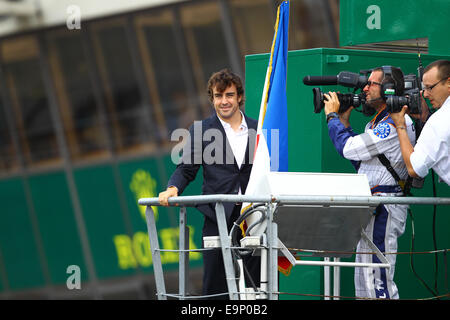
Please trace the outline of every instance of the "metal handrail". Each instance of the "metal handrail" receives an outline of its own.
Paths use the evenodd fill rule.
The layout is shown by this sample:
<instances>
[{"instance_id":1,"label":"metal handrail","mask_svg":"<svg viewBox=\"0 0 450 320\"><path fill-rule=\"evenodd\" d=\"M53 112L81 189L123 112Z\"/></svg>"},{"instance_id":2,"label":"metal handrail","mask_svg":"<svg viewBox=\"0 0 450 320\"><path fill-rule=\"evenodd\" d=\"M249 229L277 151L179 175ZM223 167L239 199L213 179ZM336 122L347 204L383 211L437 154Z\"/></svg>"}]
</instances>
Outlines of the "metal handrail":
<instances>
[{"instance_id":1,"label":"metal handrail","mask_svg":"<svg viewBox=\"0 0 450 320\"><path fill-rule=\"evenodd\" d=\"M450 198L418 197L350 196L291 196L275 195L257 196L217 194L213 195L185 196L172 197L168 199L169 206L180 206L180 245L178 250L180 254L179 279L180 294L166 294L162 266L159 254L165 249L159 249L156 227L152 206L161 206L158 198L140 198L137 203L147 207L146 216L152 253L154 257L154 269L158 298L176 297L182 299L190 299L186 295L187 284L186 279L189 261L188 252L193 251L188 248L189 230L187 226L187 212L185 208L207 203L215 203L215 207L219 230L219 236L221 240L230 299L237 299L240 294L234 281L229 281L232 277L231 251L232 247L227 234L223 202L246 203L260 203L284 205L337 206L354 207L358 206L375 207L381 204L426 205L450 205ZM269 286L264 291L270 299L276 299L278 290L277 286L276 271L277 252L280 248L276 245L277 225L272 222L272 215L270 212L267 230L267 246L264 246L268 255L268 280ZM342 262L338 261L330 262L301 261L295 264L304 264L330 266L356 266L355 263ZM378 267L389 268L390 264L385 261Z\"/></svg>"},{"instance_id":2,"label":"metal handrail","mask_svg":"<svg viewBox=\"0 0 450 320\"><path fill-rule=\"evenodd\" d=\"M278 195L256 196L240 195L217 194L213 195L185 196L172 197L168 199L168 204L173 205L194 206L197 204L224 202L270 203L278 203L304 205L326 205L359 206L363 205L376 206L380 204L405 204L442 205L450 205L450 198L434 197L410 197L368 196L288 196ZM139 205L161 206L157 197L152 198L142 198L138 200Z\"/></svg>"}]
</instances>

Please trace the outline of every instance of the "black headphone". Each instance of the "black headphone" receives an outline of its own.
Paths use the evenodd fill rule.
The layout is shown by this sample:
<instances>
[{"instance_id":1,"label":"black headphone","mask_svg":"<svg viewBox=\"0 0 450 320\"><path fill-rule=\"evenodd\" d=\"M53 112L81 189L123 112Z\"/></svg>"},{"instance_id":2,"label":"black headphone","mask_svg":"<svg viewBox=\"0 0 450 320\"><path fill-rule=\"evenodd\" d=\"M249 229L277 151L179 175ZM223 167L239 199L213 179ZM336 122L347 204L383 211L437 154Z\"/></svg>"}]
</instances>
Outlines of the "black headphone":
<instances>
[{"instance_id":1,"label":"black headphone","mask_svg":"<svg viewBox=\"0 0 450 320\"><path fill-rule=\"evenodd\" d=\"M380 87L380 97L385 101L386 101L388 96L396 95L397 96L402 95L399 91L401 87L402 86L398 84L396 79L393 75L393 68L397 68L400 72L402 71L398 68L390 66L381 66L384 76L383 74L382 84ZM384 81L387 79L388 77L388 81Z\"/></svg>"}]
</instances>

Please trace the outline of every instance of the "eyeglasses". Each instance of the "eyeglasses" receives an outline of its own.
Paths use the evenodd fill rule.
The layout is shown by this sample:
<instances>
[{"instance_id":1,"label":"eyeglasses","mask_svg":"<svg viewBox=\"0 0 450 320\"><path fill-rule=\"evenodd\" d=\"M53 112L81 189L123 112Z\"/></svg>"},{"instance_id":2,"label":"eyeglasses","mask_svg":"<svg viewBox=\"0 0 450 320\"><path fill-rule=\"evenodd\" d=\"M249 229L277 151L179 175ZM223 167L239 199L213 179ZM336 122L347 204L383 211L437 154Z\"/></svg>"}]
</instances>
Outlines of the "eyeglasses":
<instances>
[{"instance_id":1,"label":"eyeglasses","mask_svg":"<svg viewBox=\"0 0 450 320\"><path fill-rule=\"evenodd\" d=\"M446 80L446 78L444 78L440 80L434 84L428 87L423 87L423 90L426 91L430 92L431 94L431 92L436 85L437 85L444 80Z\"/></svg>"},{"instance_id":2,"label":"eyeglasses","mask_svg":"<svg viewBox=\"0 0 450 320\"><path fill-rule=\"evenodd\" d=\"M369 81L371 80L367 81L368 88L369 86L370 88L372 84L380 85L380 86L383 84L375 81Z\"/></svg>"}]
</instances>

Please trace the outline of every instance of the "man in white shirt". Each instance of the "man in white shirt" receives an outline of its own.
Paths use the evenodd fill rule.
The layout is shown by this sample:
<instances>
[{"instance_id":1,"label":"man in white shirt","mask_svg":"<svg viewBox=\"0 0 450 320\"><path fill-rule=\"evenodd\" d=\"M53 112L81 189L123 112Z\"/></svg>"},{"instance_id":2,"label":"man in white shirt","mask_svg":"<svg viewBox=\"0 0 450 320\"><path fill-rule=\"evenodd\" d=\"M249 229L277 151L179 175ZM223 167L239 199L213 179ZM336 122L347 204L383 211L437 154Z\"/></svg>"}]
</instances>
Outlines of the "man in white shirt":
<instances>
[{"instance_id":1,"label":"man in white shirt","mask_svg":"<svg viewBox=\"0 0 450 320\"><path fill-rule=\"evenodd\" d=\"M405 130L405 125L404 116L407 111L407 106L404 106L401 111L390 115L397 127L398 137L403 158L405 162L410 176L415 177L425 177L431 168L436 172L440 179L450 186L450 88L450 60L437 60L428 65L424 70L423 81L423 97L429 100L433 107L437 110L428 120L423 128L415 146L410 143Z\"/></svg>"}]
</instances>

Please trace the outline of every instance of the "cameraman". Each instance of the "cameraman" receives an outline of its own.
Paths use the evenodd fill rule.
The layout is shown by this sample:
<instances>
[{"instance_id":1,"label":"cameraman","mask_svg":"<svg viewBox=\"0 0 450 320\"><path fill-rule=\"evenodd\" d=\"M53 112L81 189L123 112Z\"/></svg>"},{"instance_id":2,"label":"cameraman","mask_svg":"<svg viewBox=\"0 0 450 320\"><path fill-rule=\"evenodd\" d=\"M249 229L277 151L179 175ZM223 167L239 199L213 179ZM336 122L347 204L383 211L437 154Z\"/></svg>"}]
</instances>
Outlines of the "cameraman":
<instances>
[{"instance_id":1,"label":"cameraman","mask_svg":"<svg viewBox=\"0 0 450 320\"><path fill-rule=\"evenodd\" d=\"M375 117L366 125L364 133L357 135L350 126L349 118L353 107L338 115L340 103L335 92L324 94L326 100L324 110L327 118L329 135L336 149L340 155L351 161L359 174L366 174L370 185L372 194L379 196L403 196L403 191L394 175L381 163L379 156L384 154L400 179L406 179L408 174L399 147L395 125L386 109L386 101L385 92L394 91L396 95L402 95L404 90L404 79L402 71L398 68L388 66L380 68L376 68L372 71L367 83L363 90L366 95L366 103L363 108L365 115L369 110L372 116L376 111ZM408 205L386 205L380 204L376 209L365 231L367 235L382 252L397 253L397 238L404 232ZM396 258L396 254L390 254L386 256L391 265L391 269L355 267L355 295L358 297L399 299L398 290L394 280L394 274ZM355 262L369 263L380 262L375 255L363 253L373 251L364 240L359 240ZM415 144L415 136L411 119L406 115L404 120L407 128L405 132L411 143Z\"/></svg>"},{"instance_id":2,"label":"cameraman","mask_svg":"<svg viewBox=\"0 0 450 320\"><path fill-rule=\"evenodd\" d=\"M410 176L415 177L419 176L423 178L428 174L428 170L432 168L443 181L448 185L450 185L450 112L450 60L437 60L428 65L424 70L423 81L423 97L429 100L433 107L438 110L428 119L423 128L417 143L414 147L408 139L405 129L404 115L408 108L404 106L401 111L396 114L392 114L392 118L397 126L402 155L407 167Z\"/></svg>"}]
</instances>

